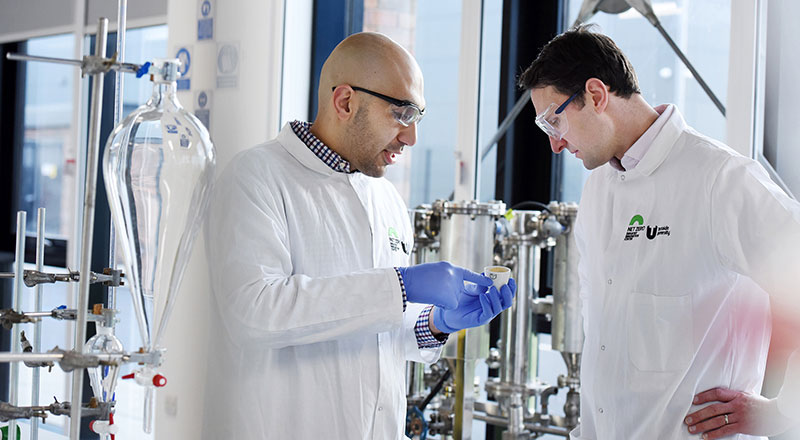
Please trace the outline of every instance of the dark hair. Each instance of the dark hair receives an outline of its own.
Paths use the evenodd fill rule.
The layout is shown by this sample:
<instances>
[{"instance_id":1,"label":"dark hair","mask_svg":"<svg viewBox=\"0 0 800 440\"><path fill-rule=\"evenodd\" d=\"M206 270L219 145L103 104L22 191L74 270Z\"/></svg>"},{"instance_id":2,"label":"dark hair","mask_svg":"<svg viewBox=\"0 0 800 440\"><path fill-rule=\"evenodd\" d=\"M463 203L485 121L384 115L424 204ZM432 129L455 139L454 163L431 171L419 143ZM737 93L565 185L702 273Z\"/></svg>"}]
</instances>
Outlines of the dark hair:
<instances>
[{"instance_id":1,"label":"dark hair","mask_svg":"<svg viewBox=\"0 0 800 440\"><path fill-rule=\"evenodd\" d=\"M591 78L598 78L620 97L628 98L635 93L641 93L634 69L628 59L610 37L592 31L592 25L579 25L557 36L545 45L533 63L523 72L518 81L518 85L525 90L553 86L558 92L569 96L584 89L586 81ZM575 99L582 107L583 103L583 94L579 94Z\"/></svg>"}]
</instances>

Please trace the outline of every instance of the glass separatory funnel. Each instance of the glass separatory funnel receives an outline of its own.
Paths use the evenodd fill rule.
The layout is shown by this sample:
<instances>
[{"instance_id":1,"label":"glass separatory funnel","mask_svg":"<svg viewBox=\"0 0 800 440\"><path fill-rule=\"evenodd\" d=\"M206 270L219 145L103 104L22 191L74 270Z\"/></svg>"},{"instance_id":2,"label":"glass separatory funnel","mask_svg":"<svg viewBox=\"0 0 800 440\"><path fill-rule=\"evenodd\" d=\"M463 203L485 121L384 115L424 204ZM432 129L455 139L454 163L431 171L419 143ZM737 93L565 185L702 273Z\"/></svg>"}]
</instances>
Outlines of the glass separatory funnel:
<instances>
[{"instance_id":1,"label":"glass separatory funnel","mask_svg":"<svg viewBox=\"0 0 800 440\"><path fill-rule=\"evenodd\" d=\"M182 107L176 96L176 81L178 74L179 60L158 60L151 65L148 72L153 83L153 94L146 103L134 111L115 128L107 142L103 164L105 184L114 222L120 236L120 241L143 344L149 350L159 347L191 249L202 222L213 180L216 153L207 130L197 118ZM160 314L160 323L155 334L153 323L156 313Z\"/></svg>"}]
</instances>

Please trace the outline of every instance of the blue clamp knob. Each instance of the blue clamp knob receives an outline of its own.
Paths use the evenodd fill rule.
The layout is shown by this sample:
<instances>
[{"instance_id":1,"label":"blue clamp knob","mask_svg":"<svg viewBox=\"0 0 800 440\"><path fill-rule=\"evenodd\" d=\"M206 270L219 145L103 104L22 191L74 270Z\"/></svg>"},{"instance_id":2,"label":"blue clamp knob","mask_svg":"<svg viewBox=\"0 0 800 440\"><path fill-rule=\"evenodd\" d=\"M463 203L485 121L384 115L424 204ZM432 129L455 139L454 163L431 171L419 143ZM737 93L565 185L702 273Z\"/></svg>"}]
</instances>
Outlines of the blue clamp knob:
<instances>
[{"instance_id":1,"label":"blue clamp knob","mask_svg":"<svg viewBox=\"0 0 800 440\"><path fill-rule=\"evenodd\" d=\"M146 74L147 74L148 71L150 66L151 66L151 62L146 62L137 70L136 75L136 77L139 78Z\"/></svg>"}]
</instances>

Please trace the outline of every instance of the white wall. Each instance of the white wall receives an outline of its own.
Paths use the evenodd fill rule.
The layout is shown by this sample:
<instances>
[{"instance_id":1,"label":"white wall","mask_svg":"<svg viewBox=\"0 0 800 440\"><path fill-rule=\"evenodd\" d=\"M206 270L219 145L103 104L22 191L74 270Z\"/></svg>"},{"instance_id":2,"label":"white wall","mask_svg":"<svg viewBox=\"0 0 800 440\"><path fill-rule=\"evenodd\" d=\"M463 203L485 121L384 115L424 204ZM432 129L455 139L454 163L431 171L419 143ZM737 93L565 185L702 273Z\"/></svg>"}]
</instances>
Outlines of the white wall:
<instances>
[{"instance_id":1,"label":"white wall","mask_svg":"<svg viewBox=\"0 0 800 440\"><path fill-rule=\"evenodd\" d=\"M213 0L214 40L197 41L197 21L202 0L168 0L169 53L173 56L182 45L191 49L190 73L191 90L178 93L181 102L192 112L196 109L196 91L210 90L210 133L216 147L218 173L236 153L274 137L279 129L282 65L284 9L284 0ZM210 348L206 346L210 301L204 243L198 239L184 279L164 342L167 352L162 371L169 381L166 387L158 392L155 439L199 439L204 399L213 397L204 395L205 360ZM217 49L219 43L238 43L239 54L238 86L231 88L217 88Z\"/></svg>"}]
</instances>

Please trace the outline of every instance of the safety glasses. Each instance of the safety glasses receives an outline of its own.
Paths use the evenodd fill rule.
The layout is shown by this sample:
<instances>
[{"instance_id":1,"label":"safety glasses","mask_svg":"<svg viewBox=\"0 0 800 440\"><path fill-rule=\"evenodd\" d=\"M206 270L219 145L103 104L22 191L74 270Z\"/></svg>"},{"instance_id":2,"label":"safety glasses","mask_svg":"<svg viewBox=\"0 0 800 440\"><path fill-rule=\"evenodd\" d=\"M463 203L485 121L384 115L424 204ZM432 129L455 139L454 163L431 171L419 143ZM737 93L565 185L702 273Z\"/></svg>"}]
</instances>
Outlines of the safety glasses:
<instances>
[{"instance_id":1,"label":"safety glasses","mask_svg":"<svg viewBox=\"0 0 800 440\"><path fill-rule=\"evenodd\" d=\"M407 100L401 100L387 96L377 92L356 86L350 86L354 90L369 94L390 103L390 111L396 121L405 127L407 127L414 123L419 123L424 115L425 110L420 108L419 106L412 102ZM333 91L337 87L333 87L332 90Z\"/></svg>"},{"instance_id":2,"label":"safety glasses","mask_svg":"<svg viewBox=\"0 0 800 440\"><path fill-rule=\"evenodd\" d=\"M570 102L580 94L580 91L574 94L565 101L559 106L552 102L545 111L536 116L535 122L547 135L557 140L561 140L568 130L569 126L566 116L563 112Z\"/></svg>"}]
</instances>

